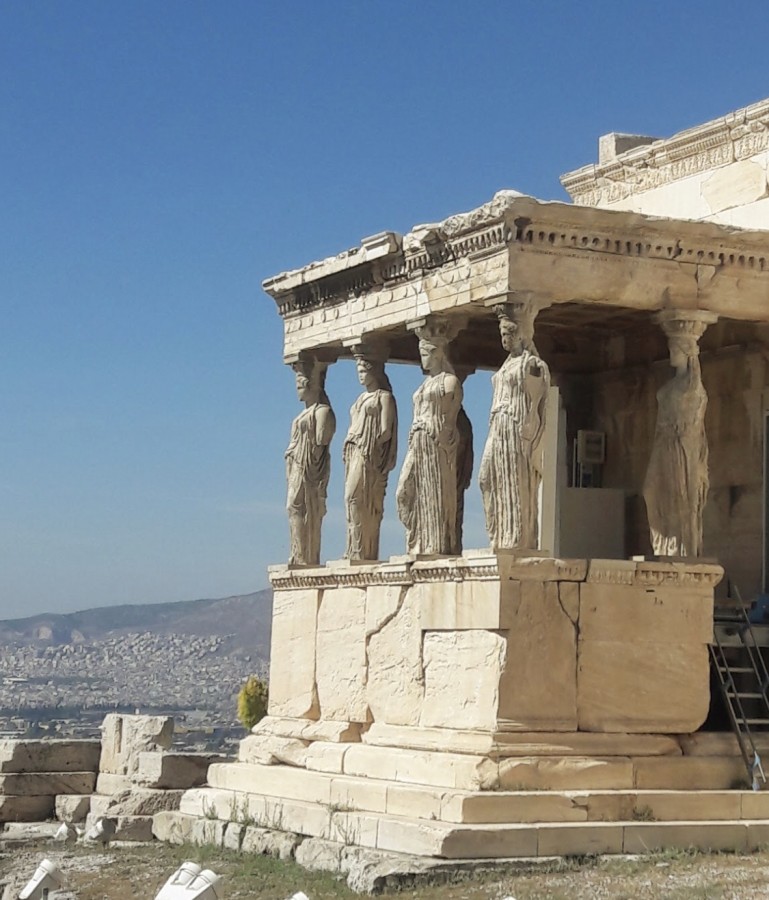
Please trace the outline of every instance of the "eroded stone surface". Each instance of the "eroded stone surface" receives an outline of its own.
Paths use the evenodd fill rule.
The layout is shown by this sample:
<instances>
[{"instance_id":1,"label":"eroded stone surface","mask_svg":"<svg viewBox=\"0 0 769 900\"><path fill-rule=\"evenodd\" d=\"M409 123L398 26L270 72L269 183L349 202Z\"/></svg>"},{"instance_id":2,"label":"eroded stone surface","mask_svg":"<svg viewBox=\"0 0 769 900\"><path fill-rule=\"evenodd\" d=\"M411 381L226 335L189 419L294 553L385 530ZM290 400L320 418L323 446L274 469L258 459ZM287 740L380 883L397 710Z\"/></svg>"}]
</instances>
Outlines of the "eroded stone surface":
<instances>
[{"instance_id":1,"label":"eroded stone surface","mask_svg":"<svg viewBox=\"0 0 769 900\"><path fill-rule=\"evenodd\" d=\"M368 669L366 687L366 696L373 720L398 725L415 725L419 722L424 693L424 677L422 655L422 635L418 597L414 591L401 586L378 586L370 588L367 593L378 613L368 617L367 644Z\"/></svg>"},{"instance_id":2,"label":"eroded stone surface","mask_svg":"<svg viewBox=\"0 0 769 900\"><path fill-rule=\"evenodd\" d=\"M320 592L316 589L275 591L273 603L269 705L270 716L315 719L319 718L319 708L316 681L316 636Z\"/></svg>"},{"instance_id":3,"label":"eroded stone surface","mask_svg":"<svg viewBox=\"0 0 769 900\"><path fill-rule=\"evenodd\" d=\"M138 771L140 754L149 750L170 749L173 738L174 722L172 717L108 714L101 725L102 741L99 773L129 776L135 775Z\"/></svg>"},{"instance_id":4,"label":"eroded stone surface","mask_svg":"<svg viewBox=\"0 0 769 900\"><path fill-rule=\"evenodd\" d=\"M424 636L425 695L419 725L453 728L495 729L499 711L499 686L506 659L506 641L499 635L489 631L474 630L470 631L426 632Z\"/></svg>"},{"instance_id":5,"label":"eroded stone surface","mask_svg":"<svg viewBox=\"0 0 769 900\"><path fill-rule=\"evenodd\" d=\"M101 745L99 741L83 740L2 740L0 744L0 773L21 772L94 772L98 770Z\"/></svg>"},{"instance_id":6,"label":"eroded stone surface","mask_svg":"<svg viewBox=\"0 0 769 900\"><path fill-rule=\"evenodd\" d=\"M318 615L316 654L316 678L318 697L322 717L334 720L346 720L365 723L369 718L366 694L365 590L357 588L339 588L323 592Z\"/></svg>"},{"instance_id":7,"label":"eroded stone surface","mask_svg":"<svg viewBox=\"0 0 769 900\"><path fill-rule=\"evenodd\" d=\"M574 614L575 605L572 590L566 589L562 600L558 588L564 586L554 582L525 581L520 583L518 603L511 616L511 626L504 634L507 640L506 663L500 686L499 718L505 722L505 727L526 731L574 731L577 723L577 644L576 640L577 618Z\"/></svg>"}]
</instances>

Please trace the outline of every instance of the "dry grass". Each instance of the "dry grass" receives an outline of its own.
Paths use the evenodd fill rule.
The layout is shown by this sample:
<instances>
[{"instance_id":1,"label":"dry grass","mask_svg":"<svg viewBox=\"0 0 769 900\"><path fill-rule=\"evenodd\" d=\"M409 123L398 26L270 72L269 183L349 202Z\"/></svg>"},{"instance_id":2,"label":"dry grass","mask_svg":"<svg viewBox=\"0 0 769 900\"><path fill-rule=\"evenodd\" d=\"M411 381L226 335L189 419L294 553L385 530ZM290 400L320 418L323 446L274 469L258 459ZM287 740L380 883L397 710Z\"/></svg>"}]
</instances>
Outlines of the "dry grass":
<instances>
[{"instance_id":1,"label":"dry grass","mask_svg":"<svg viewBox=\"0 0 769 900\"><path fill-rule=\"evenodd\" d=\"M527 867L517 866L507 872L486 870L451 884L432 885L424 883L402 888L399 896L441 900L499 900L509 897L519 900L667 900L750 900L769 897L769 852L744 855L677 853L635 858L566 859ZM41 858L50 857L65 873L68 888L76 893L78 900L152 900L164 881L184 859L192 859L224 876L227 900L285 900L301 889L313 900L356 897L340 879L328 874L308 872L294 864L269 858L198 847L174 847L162 844L115 847L106 852L83 846L65 851L46 843L35 847L0 852L0 876L16 875L28 878Z\"/></svg>"}]
</instances>

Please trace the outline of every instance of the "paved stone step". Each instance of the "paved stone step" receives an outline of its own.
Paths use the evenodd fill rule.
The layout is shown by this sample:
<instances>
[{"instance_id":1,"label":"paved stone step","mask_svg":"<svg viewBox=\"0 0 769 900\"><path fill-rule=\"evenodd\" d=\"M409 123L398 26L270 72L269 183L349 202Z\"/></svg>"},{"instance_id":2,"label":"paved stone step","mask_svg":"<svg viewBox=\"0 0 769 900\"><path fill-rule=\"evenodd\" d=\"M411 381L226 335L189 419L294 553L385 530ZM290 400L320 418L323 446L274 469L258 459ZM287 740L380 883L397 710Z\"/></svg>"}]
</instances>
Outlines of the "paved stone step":
<instances>
[{"instance_id":1,"label":"paved stone step","mask_svg":"<svg viewBox=\"0 0 769 900\"><path fill-rule=\"evenodd\" d=\"M656 820L769 818L769 793L733 790L683 790L634 788L618 790L506 791L470 791L438 788L426 785L399 784L384 780L310 771L290 766L263 766L239 762L213 765L209 771L209 787L238 793L312 802L329 807L339 807L375 813L387 813L420 819L459 823L605 821L651 817ZM711 763L710 758L695 758L690 763L697 772Z\"/></svg>"},{"instance_id":2,"label":"paved stone step","mask_svg":"<svg viewBox=\"0 0 769 900\"><path fill-rule=\"evenodd\" d=\"M308 836L387 851L452 859L488 859L585 854L642 853L671 848L747 852L765 845L769 839L769 820L722 821L553 823L505 825L452 825L384 815L374 817L359 813L326 811L324 816L313 815L306 804L295 802L285 804L282 813L283 829ZM246 824L227 825L210 817L204 818L185 812L162 812L154 817L153 830L158 839L174 842L212 843L225 845L228 828L244 829L276 826L258 818Z\"/></svg>"},{"instance_id":3,"label":"paved stone step","mask_svg":"<svg viewBox=\"0 0 769 900\"><path fill-rule=\"evenodd\" d=\"M385 814L448 824L507 824L633 821L646 822L707 821L731 821L769 819L769 792L736 791L726 792L628 791L619 792L505 793L477 793L447 792L440 794L430 789L335 779L327 799L317 799L308 805L327 811L348 811L371 815ZM259 817L263 809L291 802L308 803L298 789L292 798L263 792L209 788L186 792L181 801L180 810L205 817L215 810L217 817L237 821Z\"/></svg>"}]
</instances>

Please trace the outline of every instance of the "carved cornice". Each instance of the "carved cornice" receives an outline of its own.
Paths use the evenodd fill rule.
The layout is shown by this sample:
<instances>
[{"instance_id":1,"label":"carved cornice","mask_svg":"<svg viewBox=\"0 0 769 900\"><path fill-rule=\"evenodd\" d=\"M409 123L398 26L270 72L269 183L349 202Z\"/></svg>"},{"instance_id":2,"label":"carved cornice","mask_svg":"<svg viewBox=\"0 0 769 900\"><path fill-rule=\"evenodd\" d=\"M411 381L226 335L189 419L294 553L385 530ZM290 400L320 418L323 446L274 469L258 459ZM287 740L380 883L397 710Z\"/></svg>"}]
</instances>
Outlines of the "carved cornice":
<instances>
[{"instance_id":1,"label":"carved cornice","mask_svg":"<svg viewBox=\"0 0 769 900\"><path fill-rule=\"evenodd\" d=\"M470 557L440 557L433 560L418 559L402 562L389 562L373 565L348 566L334 563L325 567L297 568L277 566L270 569L270 581L275 590L366 588L372 586L500 580L527 581L564 581L648 586L671 585L712 588L718 584L723 576L723 567L712 563L651 561L647 562L632 562L621 560L560 559L548 557L524 557L506 553L478 555L476 550Z\"/></svg>"},{"instance_id":2,"label":"carved cornice","mask_svg":"<svg viewBox=\"0 0 769 900\"><path fill-rule=\"evenodd\" d=\"M619 202L629 196L667 184L697 173L747 159L769 148L769 100L765 100L728 115L680 133L672 137L629 150L606 163L588 166L562 175L561 182L576 204L598 206Z\"/></svg>"}]
</instances>

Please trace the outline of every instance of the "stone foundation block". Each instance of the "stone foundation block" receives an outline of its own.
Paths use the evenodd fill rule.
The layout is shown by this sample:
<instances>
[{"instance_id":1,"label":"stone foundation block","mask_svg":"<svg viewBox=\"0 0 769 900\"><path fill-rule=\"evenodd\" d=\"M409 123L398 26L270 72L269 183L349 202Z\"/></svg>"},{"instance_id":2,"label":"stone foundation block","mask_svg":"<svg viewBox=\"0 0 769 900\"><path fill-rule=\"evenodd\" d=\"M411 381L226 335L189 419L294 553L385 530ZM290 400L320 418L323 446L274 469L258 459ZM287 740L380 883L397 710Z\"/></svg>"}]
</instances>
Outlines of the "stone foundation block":
<instances>
[{"instance_id":1,"label":"stone foundation block","mask_svg":"<svg viewBox=\"0 0 769 900\"><path fill-rule=\"evenodd\" d=\"M72 823L79 823L85 821L86 817L90 811L91 803L91 794L86 795L68 794L55 797L55 816L58 821Z\"/></svg>"},{"instance_id":2,"label":"stone foundation block","mask_svg":"<svg viewBox=\"0 0 769 900\"><path fill-rule=\"evenodd\" d=\"M35 796L31 795L21 796L6 796L0 795L0 823L13 822L38 822L47 820L52 816L55 804L55 796L49 795Z\"/></svg>"},{"instance_id":3,"label":"stone foundation block","mask_svg":"<svg viewBox=\"0 0 769 900\"><path fill-rule=\"evenodd\" d=\"M97 772L101 747L100 741L80 740L1 740L0 745L0 773L71 772Z\"/></svg>"},{"instance_id":4,"label":"stone foundation block","mask_svg":"<svg viewBox=\"0 0 769 900\"><path fill-rule=\"evenodd\" d=\"M109 773L101 773L97 776L96 785L96 793L102 795L111 796L126 790L130 790L133 785L132 779L126 775L117 775Z\"/></svg>"},{"instance_id":5,"label":"stone foundation block","mask_svg":"<svg viewBox=\"0 0 769 900\"><path fill-rule=\"evenodd\" d=\"M699 790L726 790L741 786L747 787L747 777L744 765L740 757L694 757L664 758L643 758L633 760L635 775L635 786L640 789Z\"/></svg>"},{"instance_id":6,"label":"stone foundation block","mask_svg":"<svg viewBox=\"0 0 769 900\"><path fill-rule=\"evenodd\" d=\"M567 598L568 588L563 588L564 600L559 594L559 583L526 581L520 584L516 602L511 609L511 623L506 635L506 664L500 683L499 718L505 722L505 728L523 731L575 731L577 726L577 652L576 633L578 617L573 598Z\"/></svg>"},{"instance_id":7,"label":"stone foundation block","mask_svg":"<svg viewBox=\"0 0 769 900\"><path fill-rule=\"evenodd\" d=\"M135 788L115 795L110 799L103 814L110 816L151 816L158 812L178 809L184 792L180 790L168 791L164 790Z\"/></svg>"},{"instance_id":8,"label":"stone foundation block","mask_svg":"<svg viewBox=\"0 0 769 900\"><path fill-rule=\"evenodd\" d=\"M316 654L316 680L321 716L325 719L367 722L369 717L366 689L367 671L365 617L366 590L358 588L340 588L322 591L317 621Z\"/></svg>"},{"instance_id":9,"label":"stone foundation block","mask_svg":"<svg viewBox=\"0 0 769 900\"><path fill-rule=\"evenodd\" d=\"M500 697L499 688L506 657L506 642L501 636L489 631L473 630L469 631L442 631L425 633L423 642L425 690L420 725L450 728L495 730L498 716Z\"/></svg>"},{"instance_id":10,"label":"stone foundation block","mask_svg":"<svg viewBox=\"0 0 769 900\"><path fill-rule=\"evenodd\" d=\"M12 773L0 775L0 794L17 795L32 795L87 794L93 792L97 776L92 772L52 772L48 773L38 772Z\"/></svg>"},{"instance_id":11,"label":"stone foundation block","mask_svg":"<svg viewBox=\"0 0 769 900\"><path fill-rule=\"evenodd\" d=\"M588 731L619 732L684 733L696 730L706 718L710 702L708 649L704 643L646 643L579 640L578 707L579 728Z\"/></svg>"},{"instance_id":12,"label":"stone foundation block","mask_svg":"<svg viewBox=\"0 0 769 900\"><path fill-rule=\"evenodd\" d=\"M704 850L746 852L748 848L748 829L746 824L734 822L726 822L666 823L641 822L625 825L623 853L646 853L665 848L695 849Z\"/></svg>"},{"instance_id":13,"label":"stone foundation block","mask_svg":"<svg viewBox=\"0 0 769 900\"><path fill-rule=\"evenodd\" d=\"M238 757L240 762L266 765L283 764L305 767L307 751L309 742L293 738L289 738L264 734L251 734L240 743Z\"/></svg>"},{"instance_id":14,"label":"stone foundation block","mask_svg":"<svg viewBox=\"0 0 769 900\"><path fill-rule=\"evenodd\" d=\"M244 824L233 822L229 822L226 827L223 840L223 848L239 852L241 849L242 843L246 828Z\"/></svg>"},{"instance_id":15,"label":"stone foundation block","mask_svg":"<svg viewBox=\"0 0 769 900\"><path fill-rule=\"evenodd\" d=\"M204 819L197 819L193 824L190 831L190 842L195 845L202 846L213 846L219 848L223 847L224 838L227 822L214 819L202 818Z\"/></svg>"},{"instance_id":16,"label":"stone foundation block","mask_svg":"<svg viewBox=\"0 0 769 900\"><path fill-rule=\"evenodd\" d=\"M174 811L157 813L152 819L152 832L157 840L177 845L191 843L193 825L197 821L197 817Z\"/></svg>"},{"instance_id":17,"label":"stone foundation block","mask_svg":"<svg viewBox=\"0 0 769 900\"><path fill-rule=\"evenodd\" d=\"M275 591L273 603L269 705L270 716L312 719L319 718L318 696L316 682L316 637L320 592L314 588L301 590Z\"/></svg>"},{"instance_id":18,"label":"stone foundation block","mask_svg":"<svg viewBox=\"0 0 769 900\"><path fill-rule=\"evenodd\" d=\"M530 791L617 789L628 789L634 787L634 772L631 760L618 757L604 759L571 757L567 758L513 758L500 761L496 778L488 780L486 789L519 790Z\"/></svg>"},{"instance_id":19,"label":"stone foundation block","mask_svg":"<svg viewBox=\"0 0 769 900\"><path fill-rule=\"evenodd\" d=\"M292 859L297 849L302 842L302 837L296 833L277 831L255 826L249 826L245 828L241 848L242 852L272 856L284 860Z\"/></svg>"},{"instance_id":20,"label":"stone foundation block","mask_svg":"<svg viewBox=\"0 0 769 900\"><path fill-rule=\"evenodd\" d=\"M537 829L537 852L539 856L564 856L610 854L618 854L623 852L623 844L624 830L621 824L607 824L587 823L579 825L559 824L548 824Z\"/></svg>"},{"instance_id":21,"label":"stone foundation block","mask_svg":"<svg viewBox=\"0 0 769 900\"><path fill-rule=\"evenodd\" d=\"M207 771L210 764L222 761L226 758L219 754L166 752L160 751L147 751L139 753L137 770L133 778L135 783L144 787L164 789L181 790L206 784Z\"/></svg>"}]
</instances>

